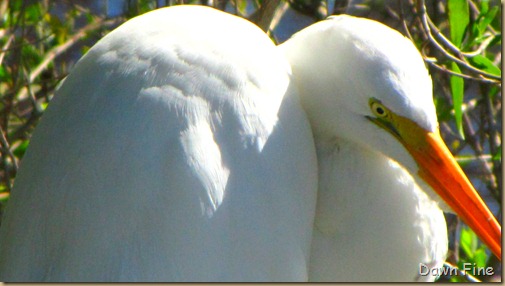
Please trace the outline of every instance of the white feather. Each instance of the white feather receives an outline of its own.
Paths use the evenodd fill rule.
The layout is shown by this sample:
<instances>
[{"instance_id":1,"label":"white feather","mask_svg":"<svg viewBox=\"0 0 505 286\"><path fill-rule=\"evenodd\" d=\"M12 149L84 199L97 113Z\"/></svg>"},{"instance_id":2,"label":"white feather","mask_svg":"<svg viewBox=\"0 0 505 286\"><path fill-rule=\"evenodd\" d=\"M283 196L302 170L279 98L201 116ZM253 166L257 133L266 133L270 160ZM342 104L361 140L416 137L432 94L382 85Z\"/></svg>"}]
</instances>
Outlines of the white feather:
<instances>
[{"instance_id":1,"label":"white feather","mask_svg":"<svg viewBox=\"0 0 505 286\"><path fill-rule=\"evenodd\" d=\"M278 48L254 25L242 19L208 8L193 6L179 6L154 11L130 20L99 41L78 63L59 89L34 134L18 175L0 232L0 281L287 281L411 281L416 279L420 262L441 265L447 250L447 235L442 212L410 176L417 164L398 141L366 120L369 97L376 97L398 114L409 118L427 130L436 130L437 124L431 94L431 80L415 47L398 33L372 21L347 17L335 17L309 27Z\"/></svg>"}]
</instances>

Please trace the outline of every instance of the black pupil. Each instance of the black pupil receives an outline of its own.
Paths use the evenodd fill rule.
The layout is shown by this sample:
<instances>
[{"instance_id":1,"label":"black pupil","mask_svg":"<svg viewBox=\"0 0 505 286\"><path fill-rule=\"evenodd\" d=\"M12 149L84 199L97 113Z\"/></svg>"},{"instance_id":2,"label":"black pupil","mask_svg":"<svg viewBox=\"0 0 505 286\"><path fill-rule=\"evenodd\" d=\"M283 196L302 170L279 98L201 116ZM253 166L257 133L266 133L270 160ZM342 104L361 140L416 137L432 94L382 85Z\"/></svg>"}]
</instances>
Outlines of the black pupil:
<instances>
[{"instance_id":1,"label":"black pupil","mask_svg":"<svg viewBox=\"0 0 505 286\"><path fill-rule=\"evenodd\" d=\"M379 115L383 115L384 113L384 109L382 107L378 107L377 106L376 111Z\"/></svg>"}]
</instances>

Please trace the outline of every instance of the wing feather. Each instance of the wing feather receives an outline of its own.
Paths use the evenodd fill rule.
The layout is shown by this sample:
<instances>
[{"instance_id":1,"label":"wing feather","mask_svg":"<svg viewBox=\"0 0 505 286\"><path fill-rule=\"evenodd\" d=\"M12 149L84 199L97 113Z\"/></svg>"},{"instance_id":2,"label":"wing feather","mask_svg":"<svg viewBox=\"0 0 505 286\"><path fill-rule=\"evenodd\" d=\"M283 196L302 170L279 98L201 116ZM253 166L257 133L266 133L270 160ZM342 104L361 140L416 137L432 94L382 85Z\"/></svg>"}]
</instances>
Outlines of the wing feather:
<instances>
[{"instance_id":1,"label":"wing feather","mask_svg":"<svg viewBox=\"0 0 505 286\"><path fill-rule=\"evenodd\" d=\"M317 184L316 158L310 128L289 79L290 66L264 33L244 20L209 8L180 6L154 11L129 21L102 39L79 62L57 92L34 134L18 175L0 233L0 281L295 281L306 280Z\"/></svg>"}]
</instances>

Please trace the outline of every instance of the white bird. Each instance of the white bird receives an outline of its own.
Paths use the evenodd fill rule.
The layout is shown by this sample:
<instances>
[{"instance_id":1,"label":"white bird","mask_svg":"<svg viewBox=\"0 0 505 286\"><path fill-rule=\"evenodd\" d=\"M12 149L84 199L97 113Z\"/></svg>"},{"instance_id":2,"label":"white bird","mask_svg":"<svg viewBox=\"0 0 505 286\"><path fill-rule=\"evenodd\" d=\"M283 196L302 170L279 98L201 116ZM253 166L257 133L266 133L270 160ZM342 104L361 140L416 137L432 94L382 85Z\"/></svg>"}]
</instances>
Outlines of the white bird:
<instances>
[{"instance_id":1,"label":"white bird","mask_svg":"<svg viewBox=\"0 0 505 286\"><path fill-rule=\"evenodd\" d=\"M277 48L261 30L245 20L204 6L178 6L152 11L127 22L100 40L78 63L60 87L34 133L21 165L0 231L0 281L409 281L436 278L419 276L419 262L439 268L447 252L447 235L440 197L471 226L496 255L501 256L501 227L481 200L441 140L432 97L430 77L415 46L397 32L377 22L346 16L330 17L303 30Z\"/></svg>"}]
</instances>

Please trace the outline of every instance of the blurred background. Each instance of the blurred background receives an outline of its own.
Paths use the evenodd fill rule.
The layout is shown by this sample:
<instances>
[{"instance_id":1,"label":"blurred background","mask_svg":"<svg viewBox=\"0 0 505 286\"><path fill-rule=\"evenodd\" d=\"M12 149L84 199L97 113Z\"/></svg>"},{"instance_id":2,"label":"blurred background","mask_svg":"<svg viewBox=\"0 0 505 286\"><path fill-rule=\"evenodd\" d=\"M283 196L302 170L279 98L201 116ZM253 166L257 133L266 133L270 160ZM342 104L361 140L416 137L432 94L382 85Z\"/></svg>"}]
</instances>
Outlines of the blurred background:
<instances>
[{"instance_id":1,"label":"blurred background","mask_svg":"<svg viewBox=\"0 0 505 286\"><path fill-rule=\"evenodd\" d=\"M500 0L364 0L360 1L344 0L325 1L311 0L269 1L261 0L171 1L141 0L111 0L55 1L0 0L0 216L8 204L10 192L14 184L17 170L30 141L30 136L51 100L59 83L72 69L81 56L103 36L128 19L160 7L182 4L197 4L208 5L251 20L267 32L275 43L281 43L303 28L330 15L349 14L377 20L397 30L413 41L422 55L433 79L434 97L443 138L474 185L493 212L502 223L502 103L501 75L502 57L502 11ZM495 271L493 276L442 276L438 282L480 281L501 281L502 271L501 263L478 241L474 233L453 215L446 215L450 236L449 255L445 268L463 268L463 263L472 263L476 267L492 266Z\"/></svg>"}]
</instances>

